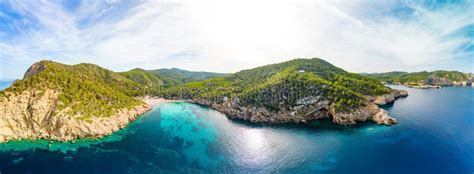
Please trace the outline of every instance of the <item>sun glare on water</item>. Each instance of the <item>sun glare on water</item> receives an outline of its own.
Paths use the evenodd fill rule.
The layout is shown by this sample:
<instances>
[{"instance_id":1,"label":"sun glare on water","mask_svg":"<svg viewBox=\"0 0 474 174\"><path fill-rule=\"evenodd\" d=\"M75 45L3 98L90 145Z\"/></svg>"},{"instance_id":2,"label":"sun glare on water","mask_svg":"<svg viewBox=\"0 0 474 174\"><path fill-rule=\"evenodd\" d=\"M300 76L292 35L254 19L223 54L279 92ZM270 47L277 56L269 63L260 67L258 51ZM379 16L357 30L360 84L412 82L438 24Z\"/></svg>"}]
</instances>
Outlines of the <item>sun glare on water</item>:
<instances>
[{"instance_id":1,"label":"sun glare on water","mask_svg":"<svg viewBox=\"0 0 474 174\"><path fill-rule=\"evenodd\" d=\"M264 147L265 143L265 139L263 136L263 132L262 134L261 130L255 129L249 129L251 130L247 130L245 133L246 140L245 140L247 148L250 151L256 151L263 150L260 148Z\"/></svg>"}]
</instances>

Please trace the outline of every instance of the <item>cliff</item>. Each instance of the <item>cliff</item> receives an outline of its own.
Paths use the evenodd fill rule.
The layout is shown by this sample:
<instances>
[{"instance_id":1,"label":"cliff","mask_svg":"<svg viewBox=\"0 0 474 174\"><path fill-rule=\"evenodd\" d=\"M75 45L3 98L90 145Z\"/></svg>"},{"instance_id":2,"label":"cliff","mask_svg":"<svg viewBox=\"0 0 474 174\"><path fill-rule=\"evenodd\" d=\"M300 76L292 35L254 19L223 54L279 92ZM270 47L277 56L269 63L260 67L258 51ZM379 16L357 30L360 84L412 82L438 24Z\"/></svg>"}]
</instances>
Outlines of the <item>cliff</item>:
<instances>
[{"instance_id":1,"label":"cliff","mask_svg":"<svg viewBox=\"0 0 474 174\"><path fill-rule=\"evenodd\" d=\"M144 89L139 84L115 73L91 64L67 65L49 61L42 61L32 65L25 74L23 79L17 81L10 87L0 93L0 142L23 139L43 139L64 141L79 138L99 138L110 134L124 127L138 116L152 109L149 105L133 96L140 94L136 89Z\"/></svg>"},{"instance_id":2,"label":"cliff","mask_svg":"<svg viewBox=\"0 0 474 174\"><path fill-rule=\"evenodd\" d=\"M99 138L110 134L124 127L138 116L146 112L152 108L147 104L135 106L129 109L124 109L117 111L114 115L107 117L92 117L88 120L80 119L82 115L71 115L66 112L71 108L57 110L58 96L59 92L52 90L46 90L41 92L37 91L23 91L22 93L13 95L7 99L3 98L0 104L0 142L4 142L9 140L30 139L44 139L64 141L80 138Z\"/></svg>"},{"instance_id":3,"label":"cliff","mask_svg":"<svg viewBox=\"0 0 474 174\"><path fill-rule=\"evenodd\" d=\"M283 108L278 111L272 111L264 107L248 106L241 106L239 98L225 99L226 101L222 103L217 103L206 100L199 99L195 100L189 100L189 102L195 103L201 105L210 107L223 113L230 118L235 119L239 119L255 123L269 123L273 124L278 123L306 123L310 121L327 118L332 119L333 123L343 125L353 125L359 122L372 121L378 124L390 125L398 123L396 119L389 116L388 112L378 107L380 105L388 104L394 102L397 98L409 96L405 90L394 90L389 94L373 97L368 95L369 101L361 107L347 111L337 111L334 104L320 96L310 96L300 99L297 105L293 106L288 109Z\"/></svg>"}]
</instances>

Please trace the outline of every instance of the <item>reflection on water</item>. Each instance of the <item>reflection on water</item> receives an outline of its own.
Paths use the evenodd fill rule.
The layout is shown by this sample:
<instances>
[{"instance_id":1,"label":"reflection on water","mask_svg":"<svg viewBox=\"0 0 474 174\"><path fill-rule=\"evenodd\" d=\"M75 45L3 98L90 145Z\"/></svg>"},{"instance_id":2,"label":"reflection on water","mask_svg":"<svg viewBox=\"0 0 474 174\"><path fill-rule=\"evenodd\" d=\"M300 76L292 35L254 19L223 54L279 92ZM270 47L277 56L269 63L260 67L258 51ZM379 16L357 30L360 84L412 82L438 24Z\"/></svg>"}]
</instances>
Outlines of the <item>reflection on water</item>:
<instances>
[{"instance_id":1,"label":"reflection on water","mask_svg":"<svg viewBox=\"0 0 474 174\"><path fill-rule=\"evenodd\" d=\"M244 142L248 150L252 152L253 151L257 151L261 149L259 148L262 148L265 142L262 132L258 129L249 129L251 130L246 130L243 135L244 140L242 141Z\"/></svg>"},{"instance_id":2,"label":"reflection on water","mask_svg":"<svg viewBox=\"0 0 474 174\"><path fill-rule=\"evenodd\" d=\"M230 120L222 114L207 108L187 103L172 103L161 105L143 116L128 127L101 140L80 140L76 143L63 143L44 141L18 141L0 145L0 172L5 173L81 173L155 173L159 172L182 173L252 173L256 172L263 173L469 173L474 171L474 105L471 101L474 96L474 90L470 88L444 88L439 90L428 90L408 89L409 97L398 100L393 104L385 107L391 115L399 120L399 124L390 127L368 123L350 127L345 127L331 124L329 120L322 120L306 125L258 125L236 120Z\"/></svg>"}]
</instances>

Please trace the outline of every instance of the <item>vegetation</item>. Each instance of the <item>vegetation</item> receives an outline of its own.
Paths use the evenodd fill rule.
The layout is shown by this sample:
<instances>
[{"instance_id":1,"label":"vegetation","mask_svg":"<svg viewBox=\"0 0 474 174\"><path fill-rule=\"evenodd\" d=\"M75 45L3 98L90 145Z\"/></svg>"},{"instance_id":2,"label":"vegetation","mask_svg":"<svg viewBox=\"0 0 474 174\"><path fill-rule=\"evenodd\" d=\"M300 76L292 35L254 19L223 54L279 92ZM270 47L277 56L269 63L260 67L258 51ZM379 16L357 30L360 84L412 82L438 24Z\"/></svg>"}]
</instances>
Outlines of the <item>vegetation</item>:
<instances>
[{"instance_id":1,"label":"vegetation","mask_svg":"<svg viewBox=\"0 0 474 174\"><path fill-rule=\"evenodd\" d=\"M82 115L83 118L86 119L92 116L105 117L115 114L120 108L129 108L143 103L132 96L140 96L145 94L146 90L143 85L117 73L102 68L96 65L90 64L66 65L50 61L40 61L33 66L41 67L32 75L21 80L16 81L13 85L4 91L4 95L8 95L8 93L19 93L25 91L40 91L40 95L47 89L53 89L59 92L59 96L58 109L70 108L69 114L74 115Z\"/></svg>"},{"instance_id":2,"label":"vegetation","mask_svg":"<svg viewBox=\"0 0 474 174\"><path fill-rule=\"evenodd\" d=\"M369 77L347 72L315 57L314 59L298 59L241 71L233 74L224 74L201 72L193 72L176 69L164 69L149 71L141 69L134 69L126 72L116 73L92 64L67 65L50 61L42 61L35 64L27 72L24 79L16 81L12 86L1 92L6 98L13 93L17 94L24 91L38 91L41 96L47 88L59 92L59 100L57 104L58 109L66 109L72 115L81 115L85 120L91 116L104 117L111 116L121 109L136 106L143 103L136 96L153 95L169 98L194 99L206 100L213 103L222 103L228 100L238 99L240 104L244 106L258 106L277 111L282 108L294 107L302 100L316 96L318 100L327 99L336 107L337 111L346 111L365 105L365 96L379 95L389 93L391 89L382 85L377 81Z\"/></svg>"},{"instance_id":3,"label":"vegetation","mask_svg":"<svg viewBox=\"0 0 474 174\"><path fill-rule=\"evenodd\" d=\"M164 84L164 80L163 80L156 74L149 71L137 68L132 70L125 72L118 73L129 79L142 85L144 91L142 92L145 94L157 93L158 91L162 90Z\"/></svg>"},{"instance_id":4,"label":"vegetation","mask_svg":"<svg viewBox=\"0 0 474 174\"><path fill-rule=\"evenodd\" d=\"M121 109L133 107L143 103L135 97L153 94L162 94L163 88L174 86L188 82L200 80L218 76L223 76L224 74L201 72L193 72L176 69L164 69L149 71L137 68L126 72L116 73L92 64L67 65L51 61L40 61L32 66L25 75L24 79L16 81L12 86L0 92L1 95L7 98L13 94L18 94L24 91L37 91L40 96L44 95L45 89L52 89L59 92L57 107L60 110L68 108L68 114L75 115L81 115L85 120L92 116L103 117L111 116Z\"/></svg>"},{"instance_id":5,"label":"vegetation","mask_svg":"<svg viewBox=\"0 0 474 174\"><path fill-rule=\"evenodd\" d=\"M150 70L149 72L153 73L159 76L160 79L162 79L164 85L168 87L179 85L186 83L205 80L210 78L217 77L221 77L227 75L225 74L220 73L202 72L196 72L183 70L175 68L170 68L172 69L164 69Z\"/></svg>"},{"instance_id":6,"label":"vegetation","mask_svg":"<svg viewBox=\"0 0 474 174\"><path fill-rule=\"evenodd\" d=\"M335 104L337 110L341 111L353 109L363 105L365 100L364 95L379 95L391 92L389 88L382 85L377 81L371 78L348 72L336 67L321 59L315 58L313 59L297 59L277 64L268 65L252 69L241 71L237 73L222 77L212 78L207 80L189 83L177 86L172 88L168 88L159 95L175 98L196 99L202 99L218 103L222 103L227 99L237 97L241 105L260 106L273 110L277 110L281 108L295 106L298 100L311 96L321 96L329 100Z\"/></svg>"},{"instance_id":7,"label":"vegetation","mask_svg":"<svg viewBox=\"0 0 474 174\"><path fill-rule=\"evenodd\" d=\"M155 74L145 70L138 68L125 72L121 72L122 75L130 79L143 85L148 86L150 87L163 85L163 81Z\"/></svg>"},{"instance_id":8,"label":"vegetation","mask_svg":"<svg viewBox=\"0 0 474 174\"><path fill-rule=\"evenodd\" d=\"M426 71L409 73L407 72L392 72L382 73L362 74L368 77L374 78L387 83L392 84L396 83L403 84L422 84L430 78L441 78L452 81L466 81L470 76L471 75L467 74L461 72L455 71L451 71L437 70L439 71L428 72Z\"/></svg>"}]
</instances>

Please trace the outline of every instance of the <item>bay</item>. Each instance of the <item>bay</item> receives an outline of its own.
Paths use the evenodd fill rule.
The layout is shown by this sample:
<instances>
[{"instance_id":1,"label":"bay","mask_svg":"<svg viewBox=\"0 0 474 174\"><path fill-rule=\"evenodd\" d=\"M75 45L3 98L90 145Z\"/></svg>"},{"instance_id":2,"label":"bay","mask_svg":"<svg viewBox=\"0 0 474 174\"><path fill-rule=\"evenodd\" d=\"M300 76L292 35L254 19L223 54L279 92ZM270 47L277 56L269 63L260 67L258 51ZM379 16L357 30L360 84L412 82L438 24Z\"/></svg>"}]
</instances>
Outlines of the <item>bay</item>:
<instances>
[{"instance_id":1,"label":"bay","mask_svg":"<svg viewBox=\"0 0 474 174\"><path fill-rule=\"evenodd\" d=\"M177 102L165 104L144 115L124 129L100 140L86 139L65 143L42 140L32 141L14 141L0 145L0 173L7 173L188 173L266 173L271 172L286 173L474 173L474 89L470 87L447 87L440 89L414 89L401 86L392 86L393 88L404 89L409 92L410 97L398 99L395 103L383 107L393 116L398 119L399 125L387 126L365 123L350 127L345 127L331 124L329 120L317 121L307 125L260 125L229 119L223 114L208 108L188 103Z\"/></svg>"}]
</instances>

